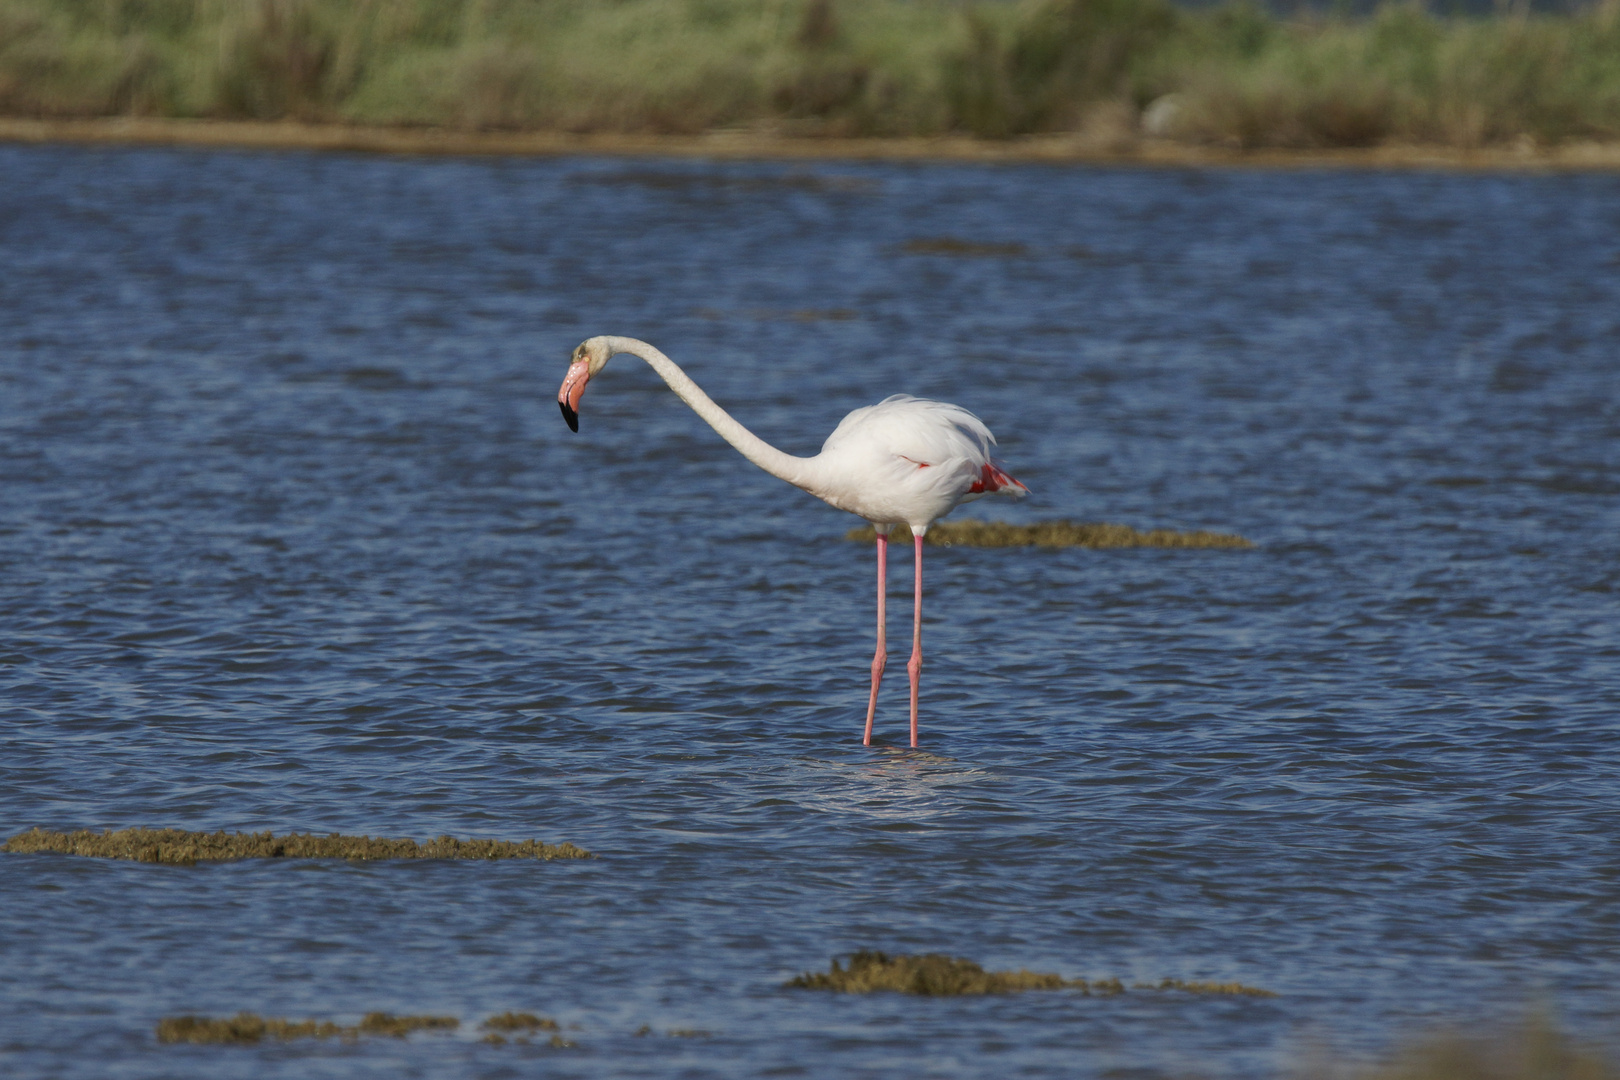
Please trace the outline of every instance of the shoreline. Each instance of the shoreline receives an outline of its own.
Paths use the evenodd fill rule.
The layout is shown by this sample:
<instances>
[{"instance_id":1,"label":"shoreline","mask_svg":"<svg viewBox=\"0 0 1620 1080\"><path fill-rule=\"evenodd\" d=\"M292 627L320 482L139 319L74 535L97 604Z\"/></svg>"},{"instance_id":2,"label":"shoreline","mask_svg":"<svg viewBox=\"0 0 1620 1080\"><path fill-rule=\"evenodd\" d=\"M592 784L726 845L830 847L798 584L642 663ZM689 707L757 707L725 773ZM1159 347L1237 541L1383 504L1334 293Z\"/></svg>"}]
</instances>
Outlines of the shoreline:
<instances>
[{"instance_id":1,"label":"shoreline","mask_svg":"<svg viewBox=\"0 0 1620 1080\"><path fill-rule=\"evenodd\" d=\"M1620 143L1575 143L1547 148L1505 147L1467 150L1440 146L1402 145L1312 150L1240 150L1143 138L1122 146L1073 134L1027 137L998 141L963 136L842 138L782 135L743 130L720 130L697 135L577 134L558 132L494 132L273 121L231 121L140 118L42 119L0 117L0 143L202 147L223 149L294 150L438 156L608 156L780 161L855 161L1034 164L1180 168L1410 170L1506 172L1620 172Z\"/></svg>"}]
</instances>

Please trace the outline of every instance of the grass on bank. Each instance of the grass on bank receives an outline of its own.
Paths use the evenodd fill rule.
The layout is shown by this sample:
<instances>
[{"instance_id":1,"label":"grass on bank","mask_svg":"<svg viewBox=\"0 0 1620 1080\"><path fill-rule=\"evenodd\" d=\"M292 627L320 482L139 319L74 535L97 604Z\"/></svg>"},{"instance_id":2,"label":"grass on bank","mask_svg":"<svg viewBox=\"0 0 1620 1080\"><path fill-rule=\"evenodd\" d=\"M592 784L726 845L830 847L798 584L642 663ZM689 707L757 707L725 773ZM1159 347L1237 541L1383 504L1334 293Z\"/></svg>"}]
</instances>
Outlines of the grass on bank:
<instances>
[{"instance_id":1,"label":"grass on bank","mask_svg":"<svg viewBox=\"0 0 1620 1080\"><path fill-rule=\"evenodd\" d=\"M1160 0L530 0L0 0L0 114L63 117L135 115L441 126L460 129L689 133L736 125L792 135L1013 135L1068 131L1123 144L1146 135L1231 146L1329 147L1401 142L1457 146L1620 138L1620 0L1603 0L1570 15L1437 16L1415 2L1389 3L1367 18L1309 12L1273 16L1256 0L1187 9Z\"/></svg>"},{"instance_id":2,"label":"grass on bank","mask_svg":"<svg viewBox=\"0 0 1620 1080\"><path fill-rule=\"evenodd\" d=\"M176 865L193 865L198 862L262 858L421 859L581 859L594 857L588 852L571 844L552 845L537 841L463 840L445 836L423 843L410 839L373 838L366 836L291 834L278 837L270 833L209 833L172 829L129 829L100 832L86 830L64 833L35 828L11 837L0 849L10 853L49 852Z\"/></svg>"},{"instance_id":3,"label":"grass on bank","mask_svg":"<svg viewBox=\"0 0 1620 1080\"><path fill-rule=\"evenodd\" d=\"M972 520L937 522L929 528L924 538L925 544L941 546L994 547L1173 548L1207 548L1248 549L1256 545L1239 535L1199 530L1185 531L1158 529L1143 531L1119 524L1054 521L1023 525ZM847 531L845 539L866 542L875 541L875 530L869 525ZM890 531L890 543L911 545L913 536L908 526L900 525Z\"/></svg>"}]
</instances>

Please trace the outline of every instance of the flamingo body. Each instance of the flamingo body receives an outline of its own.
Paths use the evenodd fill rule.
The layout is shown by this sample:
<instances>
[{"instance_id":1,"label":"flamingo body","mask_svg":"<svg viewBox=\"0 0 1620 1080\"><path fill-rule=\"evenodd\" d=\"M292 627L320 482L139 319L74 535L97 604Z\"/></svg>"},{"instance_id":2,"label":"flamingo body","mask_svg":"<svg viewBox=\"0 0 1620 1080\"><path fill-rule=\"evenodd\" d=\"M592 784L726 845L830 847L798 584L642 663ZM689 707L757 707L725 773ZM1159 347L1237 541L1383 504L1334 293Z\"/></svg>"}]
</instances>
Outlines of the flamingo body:
<instances>
[{"instance_id":1,"label":"flamingo body","mask_svg":"<svg viewBox=\"0 0 1620 1080\"><path fill-rule=\"evenodd\" d=\"M993 466L989 454L995 438L981 419L957 405L896 394L879 403L850 412L826 440L820 454L814 458L814 482L806 488L835 507L859 515L875 525L905 525L922 532L961 503L1004 490L1017 496L1028 490Z\"/></svg>"},{"instance_id":2,"label":"flamingo body","mask_svg":"<svg viewBox=\"0 0 1620 1080\"><path fill-rule=\"evenodd\" d=\"M557 399L569 428L578 431L578 408L587 384L615 354L628 353L643 358L693 410L748 459L766 471L874 524L878 559L877 638L864 742L870 744L878 690L886 662L885 614L888 534L893 525L907 524L915 535L913 652L907 666L910 680L910 742L918 746L918 700L921 664L922 543L928 527L963 502L991 494L1021 497L1029 490L994 464L989 453L996 439L979 417L956 405L899 394L847 414L827 439L819 454L805 459L784 453L760 439L713 402L674 362L648 343L629 338L605 336L588 339L577 347Z\"/></svg>"}]
</instances>

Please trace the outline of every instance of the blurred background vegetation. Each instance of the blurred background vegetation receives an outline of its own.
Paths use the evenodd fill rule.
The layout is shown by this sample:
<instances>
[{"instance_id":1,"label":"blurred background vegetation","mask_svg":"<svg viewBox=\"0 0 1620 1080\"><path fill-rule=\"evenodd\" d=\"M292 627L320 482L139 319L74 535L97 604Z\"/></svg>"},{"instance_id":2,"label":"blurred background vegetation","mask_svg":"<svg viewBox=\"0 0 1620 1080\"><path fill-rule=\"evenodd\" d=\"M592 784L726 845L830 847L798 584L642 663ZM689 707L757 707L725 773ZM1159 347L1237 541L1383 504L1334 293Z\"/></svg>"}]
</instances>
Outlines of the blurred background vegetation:
<instances>
[{"instance_id":1,"label":"blurred background vegetation","mask_svg":"<svg viewBox=\"0 0 1620 1080\"><path fill-rule=\"evenodd\" d=\"M0 0L0 114L34 117L150 116L308 121L507 130L687 133L740 126L765 133L827 136L968 134L990 138L1061 132L1120 145L1148 136L1241 147L1336 147L1398 142L1467 147L1620 138L1620 0L1553 15L1509 6L1487 15L1438 15L1413 2L1278 15L1250 0L1192 9L1163 0Z\"/></svg>"}]
</instances>

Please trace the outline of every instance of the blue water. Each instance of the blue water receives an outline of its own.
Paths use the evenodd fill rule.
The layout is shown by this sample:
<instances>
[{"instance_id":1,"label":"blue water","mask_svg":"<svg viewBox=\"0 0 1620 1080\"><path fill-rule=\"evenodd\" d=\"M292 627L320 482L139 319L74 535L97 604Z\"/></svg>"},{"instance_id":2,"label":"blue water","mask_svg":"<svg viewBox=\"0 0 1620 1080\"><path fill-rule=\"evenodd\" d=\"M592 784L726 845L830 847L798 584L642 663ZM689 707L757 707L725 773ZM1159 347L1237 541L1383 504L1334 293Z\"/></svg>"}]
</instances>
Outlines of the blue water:
<instances>
[{"instance_id":1,"label":"blue water","mask_svg":"<svg viewBox=\"0 0 1620 1080\"><path fill-rule=\"evenodd\" d=\"M44 855L0 855L0 1070L24 1077L1261 1077L1290 1075L1313 1053L1363 1059L1439 1022L1503 1022L1550 1002L1575 1032L1610 1039L1620 998L1620 618L1620 177L360 157L163 150L0 148L0 829L153 826L571 841L600 856L578 863L238 863L179 868ZM871 551L842 537L855 522L746 464L631 356L593 380L574 436L553 403L570 348L594 333L633 334L659 344L741 420L788 451L812 453L845 412L898 391L953 400L984 417L1031 499L975 502L963 514L1239 531L1254 551L928 550L922 750L904 749L909 556L892 560L893 655L873 748L859 746L872 637ZM782 981L863 946L1092 978L1241 980L1281 996L1239 1000L1147 992L939 999L790 992ZM461 1016L459 1035L235 1048L158 1045L160 1016L239 1011L352 1022L371 1009ZM557 1017L578 1048L479 1044L476 1022L511 1008ZM907 243L946 237L1025 250L985 258L913 253Z\"/></svg>"}]
</instances>

